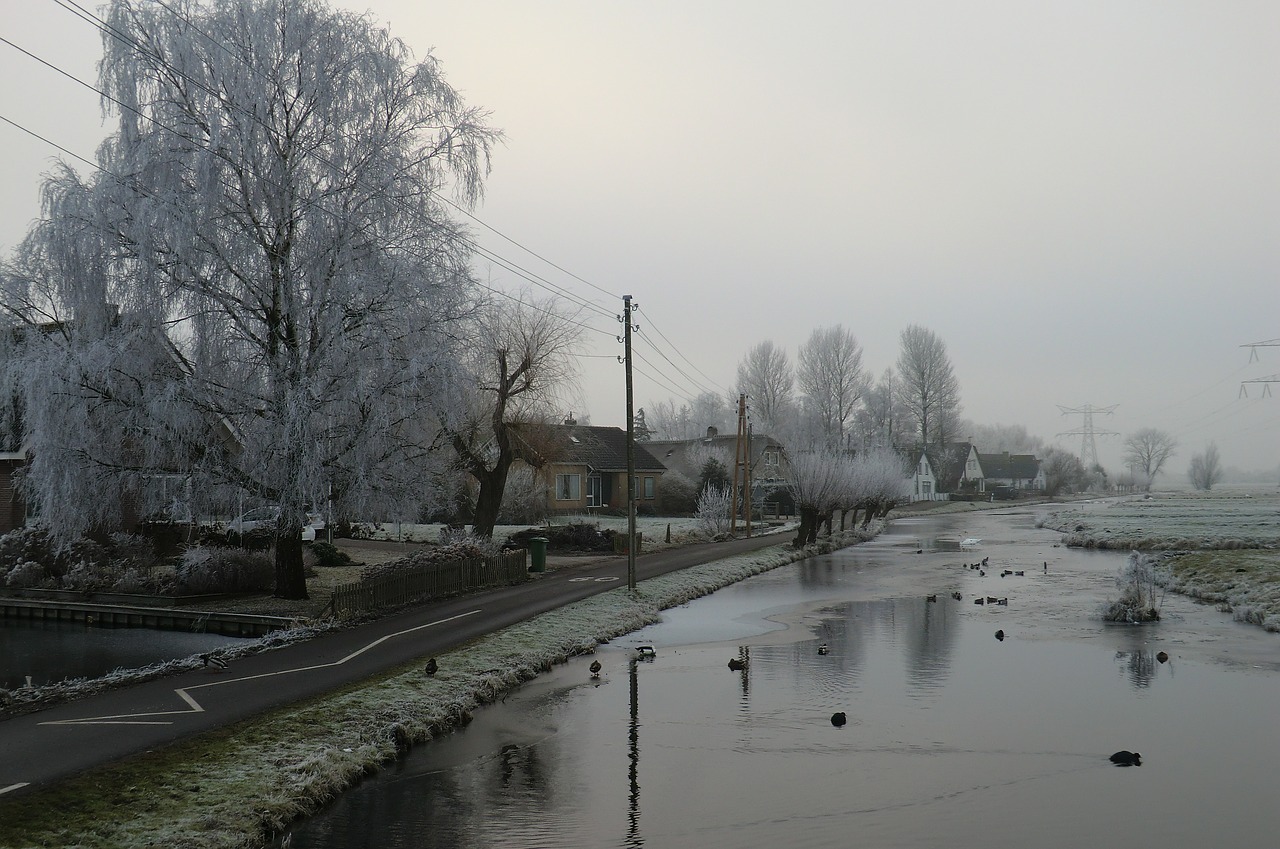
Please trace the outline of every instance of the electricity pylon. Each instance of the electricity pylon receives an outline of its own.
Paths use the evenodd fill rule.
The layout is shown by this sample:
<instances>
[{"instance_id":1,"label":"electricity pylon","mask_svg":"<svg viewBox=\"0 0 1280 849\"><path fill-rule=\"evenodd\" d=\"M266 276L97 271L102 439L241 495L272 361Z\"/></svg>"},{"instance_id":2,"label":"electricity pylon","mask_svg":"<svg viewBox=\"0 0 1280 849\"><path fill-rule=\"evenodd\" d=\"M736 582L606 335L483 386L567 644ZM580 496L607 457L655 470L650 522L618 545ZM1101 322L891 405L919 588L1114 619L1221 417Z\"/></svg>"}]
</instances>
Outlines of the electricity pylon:
<instances>
[{"instance_id":1,"label":"electricity pylon","mask_svg":"<svg viewBox=\"0 0 1280 849\"><path fill-rule=\"evenodd\" d=\"M1259 347L1275 347L1280 346L1280 339L1273 339L1254 343L1248 343L1240 346L1250 348L1250 355L1249 364L1260 360L1256 349Z\"/></svg>"},{"instance_id":2,"label":"electricity pylon","mask_svg":"<svg viewBox=\"0 0 1280 849\"><path fill-rule=\"evenodd\" d=\"M1091 469L1095 466L1099 465L1097 456L1095 436L1105 436L1120 435L1116 432L1096 430L1093 421L1093 414L1112 414L1118 404L1103 408L1095 407L1089 403L1080 407L1072 408L1058 405L1063 415L1078 414L1083 416L1081 427L1077 430L1056 434L1060 436L1082 436L1081 460L1086 469Z\"/></svg>"}]
</instances>

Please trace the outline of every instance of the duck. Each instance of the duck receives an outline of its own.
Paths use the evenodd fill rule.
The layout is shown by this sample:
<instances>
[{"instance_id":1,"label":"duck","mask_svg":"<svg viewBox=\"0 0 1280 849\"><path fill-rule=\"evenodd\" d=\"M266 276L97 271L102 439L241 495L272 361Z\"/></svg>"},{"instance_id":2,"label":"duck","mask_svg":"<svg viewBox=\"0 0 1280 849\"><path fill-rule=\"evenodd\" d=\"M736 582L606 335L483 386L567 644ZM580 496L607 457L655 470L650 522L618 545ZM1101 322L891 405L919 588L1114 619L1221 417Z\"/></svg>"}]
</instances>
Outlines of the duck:
<instances>
[{"instance_id":1,"label":"duck","mask_svg":"<svg viewBox=\"0 0 1280 849\"><path fill-rule=\"evenodd\" d=\"M979 597L974 600L974 604L981 605L985 604L985 601L983 597Z\"/></svg>"},{"instance_id":2,"label":"duck","mask_svg":"<svg viewBox=\"0 0 1280 849\"><path fill-rule=\"evenodd\" d=\"M1131 752L1127 750L1122 750L1116 752L1110 756L1109 760L1114 764L1118 766L1141 766L1141 755L1137 752Z\"/></svg>"},{"instance_id":3,"label":"duck","mask_svg":"<svg viewBox=\"0 0 1280 849\"><path fill-rule=\"evenodd\" d=\"M995 631L995 638L999 641L1003 641L1005 638L1005 633L1002 629Z\"/></svg>"},{"instance_id":4,"label":"duck","mask_svg":"<svg viewBox=\"0 0 1280 849\"><path fill-rule=\"evenodd\" d=\"M652 658L656 657L656 652L653 646L647 645L644 645L637 647L637 655L641 658Z\"/></svg>"},{"instance_id":5,"label":"duck","mask_svg":"<svg viewBox=\"0 0 1280 849\"><path fill-rule=\"evenodd\" d=\"M228 664L222 659L211 654L202 654L198 657L203 661L204 666L208 667L212 666L220 670L224 670L228 668Z\"/></svg>"},{"instance_id":6,"label":"duck","mask_svg":"<svg viewBox=\"0 0 1280 849\"><path fill-rule=\"evenodd\" d=\"M831 723L835 728L843 727L847 722L847 717L845 712L835 712L831 717Z\"/></svg>"},{"instance_id":7,"label":"duck","mask_svg":"<svg viewBox=\"0 0 1280 849\"><path fill-rule=\"evenodd\" d=\"M929 594L926 598L926 602L933 603L937 601L937 594Z\"/></svg>"},{"instance_id":8,"label":"duck","mask_svg":"<svg viewBox=\"0 0 1280 849\"><path fill-rule=\"evenodd\" d=\"M728 661L728 669L735 671L743 671L746 667L746 663L738 658L733 658Z\"/></svg>"},{"instance_id":9,"label":"duck","mask_svg":"<svg viewBox=\"0 0 1280 849\"><path fill-rule=\"evenodd\" d=\"M1002 598L999 598L996 602L997 605L1002 606L1008 606L1008 600L1007 596Z\"/></svg>"},{"instance_id":10,"label":"duck","mask_svg":"<svg viewBox=\"0 0 1280 849\"><path fill-rule=\"evenodd\" d=\"M828 645L825 643L821 643L816 650L819 655L828 655L829 651Z\"/></svg>"},{"instance_id":11,"label":"duck","mask_svg":"<svg viewBox=\"0 0 1280 849\"><path fill-rule=\"evenodd\" d=\"M1169 655L1163 651L1157 652L1156 658L1160 664L1166 663L1169 659Z\"/></svg>"},{"instance_id":12,"label":"duck","mask_svg":"<svg viewBox=\"0 0 1280 849\"><path fill-rule=\"evenodd\" d=\"M951 595L953 599L958 601L962 600L963 596L961 592L955 590Z\"/></svg>"},{"instance_id":13,"label":"duck","mask_svg":"<svg viewBox=\"0 0 1280 849\"><path fill-rule=\"evenodd\" d=\"M598 659L590 663L589 670L592 678L598 678L602 669L602 665Z\"/></svg>"},{"instance_id":14,"label":"duck","mask_svg":"<svg viewBox=\"0 0 1280 849\"><path fill-rule=\"evenodd\" d=\"M433 676L438 670L439 666L436 658L432 657L427 662L424 669L426 675Z\"/></svg>"},{"instance_id":15,"label":"duck","mask_svg":"<svg viewBox=\"0 0 1280 849\"><path fill-rule=\"evenodd\" d=\"M1000 600L996 597L986 596L986 603L991 604L997 604Z\"/></svg>"},{"instance_id":16,"label":"duck","mask_svg":"<svg viewBox=\"0 0 1280 849\"><path fill-rule=\"evenodd\" d=\"M1015 576L1025 576L1025 570L1016 570L1014 573Z\"/></svg>"}]
</instances>

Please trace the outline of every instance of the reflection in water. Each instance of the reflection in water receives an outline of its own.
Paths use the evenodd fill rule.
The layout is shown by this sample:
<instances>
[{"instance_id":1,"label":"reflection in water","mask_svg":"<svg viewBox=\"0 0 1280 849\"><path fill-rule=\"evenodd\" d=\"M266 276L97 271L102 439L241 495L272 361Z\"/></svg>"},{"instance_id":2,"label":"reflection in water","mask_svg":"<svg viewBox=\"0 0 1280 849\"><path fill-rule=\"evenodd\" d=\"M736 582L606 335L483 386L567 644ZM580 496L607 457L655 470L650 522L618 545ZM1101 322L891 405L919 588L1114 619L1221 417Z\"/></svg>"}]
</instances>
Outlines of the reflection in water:
<instances>
[{"instance_id":1,"label":"reflection in water","mask_svg":"<svg viewBox=\"0 0 1280 849\"><path fill-rule=\"evenodd\" d=\"M640 806L639 763L639 679L636 658L632 657L629 662L630 721L628 727L628 783L629 787L628 806L628 829L625 845L635 847L644 846L644 841L639 831Z\"/></svg>"}]
</instances>

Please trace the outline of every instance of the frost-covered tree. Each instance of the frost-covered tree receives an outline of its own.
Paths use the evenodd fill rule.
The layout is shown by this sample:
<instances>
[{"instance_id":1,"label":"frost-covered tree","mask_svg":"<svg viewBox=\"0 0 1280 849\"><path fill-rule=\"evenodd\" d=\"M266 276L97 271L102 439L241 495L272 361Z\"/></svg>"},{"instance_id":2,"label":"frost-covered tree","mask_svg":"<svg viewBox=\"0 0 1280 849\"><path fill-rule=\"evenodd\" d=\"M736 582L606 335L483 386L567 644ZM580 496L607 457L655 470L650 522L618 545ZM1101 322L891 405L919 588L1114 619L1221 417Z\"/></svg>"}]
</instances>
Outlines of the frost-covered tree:
<instances>
[{"instance_id":1,"label":"frost-covered tree","mask_svg":"<svg viewBox=\"0 0 1280 849\"><path fill-rule=\"evenodd\" d=\"M1195 489L1207 491L1211 490L1213 485L1221 480L1223 474L1218 450L1215 443L1210 443L1203 453L1194 455L1191 460L1188 472L1189 479Z\"/></svg>"},{"instance_id":2,"label":"frost-covered tree","mask_svg":"<svg viewBox=\"0 0 1280 849\"><path fill-rule=\"evenodd\" d=\"M1177 442L1170 433L1154 428L1143 428L1130 435L1125 441L1124 461L1132 469L1140 473L1146 489L1150 490L1155 477L1162 471L1164 465L1176 452Z\"/></svg>"},{"instance_id":3,"label":"frost-covered tree","mask_svg":"<svg viewBox=\"0 0 1280 849\"><path fill-rule=\"evenodd\" d=\"M806 400L805 407L815 418L826 448L844 447L845 428L858 402L866 391L868 380L862 368L862 350L852 333L840 324L831 327L815 329L799 349L797 374L798 382Z\"/></svg>"},{"instance_id":4,"label":"frost-covered tree","mask_svg":"<svg viewBox=\"0 0 1280 849\"><path fill-rule=\"evenodd\" d=\"M695 513L699 531L708 538L715 538L730 532L731 526L732 495L730 486L707 483L698 498Z\"/></svg>"},{"instance_id":5,"label":"frost-covered tree","mask_svg":"<svg viewBox=\"0 0 1280 849\"><path fill-rule=\"evenodd\" d=\"M456 453L459 464L479 485L472 528L476 536L491 536L496 524L510 468L517 458L533 464L540 462L537 425L552 421L566 394L573 389L577 371L573 353L582 336L582 325L552 298L538 300L527 293L515 298L498 297L481 309L469 324L470 343L461 357L466 376L455 388L455 402L440 407L440 429Z\"/></svg>"},{"instance_id":6,"label":"frost-covered tree","mask_svg":"<svg viewBox=\"0 0 1280 849\"><path fill-rule=\"evenodd\" d=\"M8 372L24 404L34 458L25 480L26 494L52 528L65 535L117 519L123 493L145 500L158 473L188 481L197 499L229 489L281 505L275 593L288 598L306 597L299 532L307 509L332 499L342 516L411 515L425 498L423 466L432 464L433 405L453 361L450 326L469 306L468 252L442 196L450 191L465 205L478 200L497 133L449 87L433 57L420 61L369 16L330 9L320 0L173 0L169 3L111 0L99 84L117 128L99 148L99 171L84 178L60 165L45 182L43 214L5 270L3 305L23 343Z\"/></svg>"},{"instance_id":7,"label":"frost-covered tree","mask_svg":"<svg viewBox=\"0 0 1280 849\"><path fill-rule=\"evenodd\" d=\"M792 495L800 517L800 524L793 545L798 548L815 541L821 524L845 499L845 486L847 466L847 457L843 452L832 450L818 450L798 453L790 457L790 473L788 479L788 487Z\"/></svg>"},{"instance_id":8,"label":"frost-covered tree","mask_svg":"<svg viewBox=\"0 0 1280 849\"><path fill-rule=\"evenodd\" d=\"M902 330L900 354L897 362L898 388L902 400L917 427L917 435L921 445L944 444L953 435L960 407L960 392L944 342L930 330L913 324Z\"/></svg>"},{"instance_id":9,"label":"frost-covered tree","mask_svg":"<svg viewBox=\"0 0 1280 849\"><path fill-rule=\"evenodd\" d=\"M752 347L737 365L737 391L748 396L754 422L759 431L772 434L777 433L785 418L793 414L792 405L794 379L792 366L786 351L768 339Z\"/></svg>"}]
</instances>

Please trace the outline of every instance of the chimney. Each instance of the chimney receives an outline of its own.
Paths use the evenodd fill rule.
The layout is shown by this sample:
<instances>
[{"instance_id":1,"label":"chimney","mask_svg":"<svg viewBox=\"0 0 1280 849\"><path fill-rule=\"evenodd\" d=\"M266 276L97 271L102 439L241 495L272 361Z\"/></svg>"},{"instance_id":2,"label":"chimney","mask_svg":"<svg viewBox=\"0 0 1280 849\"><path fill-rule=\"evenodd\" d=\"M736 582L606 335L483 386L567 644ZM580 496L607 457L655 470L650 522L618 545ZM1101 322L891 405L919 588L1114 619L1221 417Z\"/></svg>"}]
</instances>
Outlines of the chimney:
<instances>
[{"instance_id":1,"label":"chimney","mask_svg":"<svg viewBox=\"0 0 1280 849\"><path fill-rule=\"evenodd\" d=\"M577 423L576 419L571 412L567 416L564 421L564 425L569 426L575 426Z\"/></svg>"}]
</instances>

